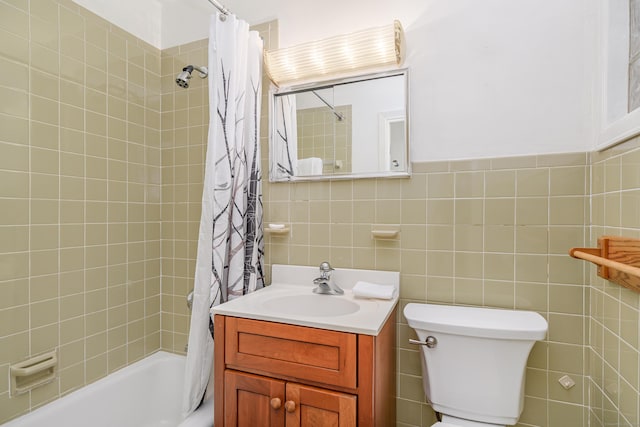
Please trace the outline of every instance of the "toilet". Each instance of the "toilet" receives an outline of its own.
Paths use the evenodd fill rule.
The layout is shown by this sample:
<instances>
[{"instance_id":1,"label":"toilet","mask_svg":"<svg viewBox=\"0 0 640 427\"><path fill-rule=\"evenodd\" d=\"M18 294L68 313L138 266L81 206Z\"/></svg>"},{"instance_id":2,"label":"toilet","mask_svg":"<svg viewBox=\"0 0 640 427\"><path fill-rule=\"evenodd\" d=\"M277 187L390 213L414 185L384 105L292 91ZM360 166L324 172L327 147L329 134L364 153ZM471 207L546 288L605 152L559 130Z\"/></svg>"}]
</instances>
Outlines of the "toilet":
<instances>
[{"instance_id":1,"label":"toilet","mask_svg":"<svg viewBox=\"0 0 640 427\"><path fill-rule=\"evenodd\" d=\"M540 314L533 312L470 307L409 303L404 307L404 314L410 327L415 330L419 339L409 341L420 346L424 391L434 410L442 415L441 420L431 427L502 427L516 424L523 409L526 362L535 341L544 339L548 328L547 322Z\"/></svg>"}]
</instances>

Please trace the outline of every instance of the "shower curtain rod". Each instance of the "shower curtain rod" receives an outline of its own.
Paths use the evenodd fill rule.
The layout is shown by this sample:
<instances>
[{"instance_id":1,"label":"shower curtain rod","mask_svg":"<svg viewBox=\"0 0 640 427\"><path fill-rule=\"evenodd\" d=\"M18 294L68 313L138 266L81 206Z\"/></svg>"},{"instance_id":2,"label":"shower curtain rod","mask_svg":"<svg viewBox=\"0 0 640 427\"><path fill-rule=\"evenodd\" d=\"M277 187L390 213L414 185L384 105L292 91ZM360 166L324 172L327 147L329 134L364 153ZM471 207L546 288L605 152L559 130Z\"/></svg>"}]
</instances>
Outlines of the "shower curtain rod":
<instances>
[{"instance_id":1,"label":"shower curtain rod","mask_svg":"<svg viewBox=\"0 0 640 427\"><path fill-rule=\"evenodd\" d=\"M327 101L320 95L316 92L316 91L312 90L310 91L318 98L331 110L333 114L337 117L338 121L343 121L344 117L342 113L338 113L333 105L332 105Z\"/></svg>"},{"instance_id":2,"label":"shower curtain rod","mask_svg":"<svg viewBox=\"0 0 640 427\"><path fill-rule=\"evenodd\" d=\"M231 12L224 6L216 0L209 0L207 1L211 4L221 12L221 13L225 15L229 15Z\"/></svg>"}]
</instances>

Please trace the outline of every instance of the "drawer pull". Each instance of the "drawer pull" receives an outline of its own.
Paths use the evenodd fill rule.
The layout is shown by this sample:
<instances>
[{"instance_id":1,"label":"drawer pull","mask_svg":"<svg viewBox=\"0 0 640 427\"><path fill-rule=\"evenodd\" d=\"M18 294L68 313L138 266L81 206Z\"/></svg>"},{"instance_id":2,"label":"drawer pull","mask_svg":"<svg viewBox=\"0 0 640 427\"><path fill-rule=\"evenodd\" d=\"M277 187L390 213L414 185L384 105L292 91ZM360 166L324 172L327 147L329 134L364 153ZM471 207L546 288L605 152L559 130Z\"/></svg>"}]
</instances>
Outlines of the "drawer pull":
<instances>
[{"instance_id":1,"label":"drawer pull","mask_svg":"<svg viewBox=\"0 0 640 427\"><path fill-rule=\"evenodd\" d=\"M296 405L294 401L288 400L290 401L286 401L284 407L285 405L285 409L288 413L292 413L295 412L296 408Z\"/></svg>"},{"instance_id":2,"label":"drawer pull","mask_svg":"<svg viewBox=\"0 0 640 427\"><path fill-rule=\"evenodd\" d=\"M281 399L276 397L276 398L271 399L270 403L271 407L275 410L280 409L281 405Z\"/></svg>"}]
</instances>

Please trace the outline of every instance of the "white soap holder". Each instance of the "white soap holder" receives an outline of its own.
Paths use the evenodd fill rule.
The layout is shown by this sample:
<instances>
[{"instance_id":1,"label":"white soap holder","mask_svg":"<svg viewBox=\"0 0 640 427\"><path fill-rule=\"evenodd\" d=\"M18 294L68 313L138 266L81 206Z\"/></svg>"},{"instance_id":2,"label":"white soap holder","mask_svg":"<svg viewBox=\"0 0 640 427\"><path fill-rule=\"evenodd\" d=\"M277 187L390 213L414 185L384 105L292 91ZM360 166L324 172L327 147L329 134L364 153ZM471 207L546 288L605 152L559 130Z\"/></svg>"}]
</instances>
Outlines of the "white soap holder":
<instances>
[{"instance_id":1,"label":"white soap holder","mask_svg":"<svg viewBox=\"0 0 640 427\"><path fill-rule=\"evenodd\" d=\"M280 223L272 223L263 228L264 234L277 235L285 235L289 233L290 229L286 224Z\"/></svg>"},{"instance_id":2,"label":"white soap holder","mask_svg":"<svg viewBox=\"0 0 640 427\"><path fill-rule=\"evenodd\" d=\"M385 240L394 239L398 238L400 233L400 225L378 224L373 224L371 227L371 235L373 239L381 239Z\"/></svg>"}]
</instances>

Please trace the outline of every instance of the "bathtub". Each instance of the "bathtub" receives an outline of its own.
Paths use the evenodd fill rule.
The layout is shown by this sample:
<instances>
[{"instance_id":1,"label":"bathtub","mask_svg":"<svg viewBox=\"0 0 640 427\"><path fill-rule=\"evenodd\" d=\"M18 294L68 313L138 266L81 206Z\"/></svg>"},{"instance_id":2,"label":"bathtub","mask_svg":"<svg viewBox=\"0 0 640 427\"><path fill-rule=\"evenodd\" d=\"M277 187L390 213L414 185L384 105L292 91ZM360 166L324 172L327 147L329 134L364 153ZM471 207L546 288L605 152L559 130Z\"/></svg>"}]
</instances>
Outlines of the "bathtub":
<instances>
[{"instance_id":1,"label":"bathtub","mask_svg":"<svg viewBox=\"0 0 640 427\"><path fill-rule=\"evenodd\" d=\"M213 427L213 400L204 402L199 409L186 419L182 419L181 412L185 357L165 352L158 352L150 356L27 414L2 425L2 427L84 427L88 426L97 427Z\"/></svg>"}]
</instances>

